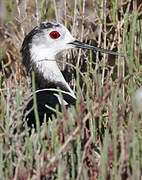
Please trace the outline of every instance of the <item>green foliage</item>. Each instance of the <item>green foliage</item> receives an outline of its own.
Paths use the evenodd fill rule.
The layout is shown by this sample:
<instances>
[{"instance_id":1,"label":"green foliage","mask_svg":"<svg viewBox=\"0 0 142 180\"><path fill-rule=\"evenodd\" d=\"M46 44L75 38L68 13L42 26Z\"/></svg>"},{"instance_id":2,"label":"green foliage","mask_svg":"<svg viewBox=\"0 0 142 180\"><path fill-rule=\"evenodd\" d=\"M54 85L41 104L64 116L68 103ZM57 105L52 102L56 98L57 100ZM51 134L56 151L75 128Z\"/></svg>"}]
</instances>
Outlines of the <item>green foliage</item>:
<instances>
[{"instance_id":1,"label":"green foliage","mask_svg":"<svg viewBox=\"0 0 142 180\"><path fill-rule=\"evenodd\" d=\"M10 20L11 20L11 17L13 16L11 16L14 9L15 4L15 0L10 0L12 1L7 0L5 1L7 12L7 19Z\"/></svg>"},{"instance_id":2,"label":"green foliage","mask_svg":"<svg viewBox=\"0 0 142 180\"><path fill-rule=\"evenodd\" d=\"M32 76L32 91L34 95L34 110L36 118L36 129L29 130L26 121L23 128L22 118L25 102L30 92L26 84L17 81L17 72L15 67L20 61L16 61L14 65L11 76L6 79L6 73L9 67L5 67L5 62L1 60L2 66L0 74L0 171L1 179L7 180L12 179L54 179L105 179L141 179L142 155L142 114L138 112L133 102L134 93L142 83L141 73L142 65L141 59L142 43L142 23L138 16L138 12L132 8L132 3L127 3L124 9L119 0L107 2L106 9L101 8L104 1L100 0L96 1L95 7L91 7L94 1L86 2L85 11L82 17L82 10L84 1L80 0L75 8L75 1L70 3L66 1L67 5L66 14L63 12L63 22L66 18L66 24L70 24L70 28L75 27L75 34L79 40L78 32L83 33L84 41L92 39L98 42L101 47L106 46L107 49L113 48L125 54L125 58L101 55L90 51L82 51L80 56L78 52L73 52L68 61L69 64L74 64L75 74L75 82L77 101L76 106L67 109L63 106L63 112L58 112L58 108L51 109L57 113L57 118L53 117L52 121L45 118L42 126L40 128L36 102L34 72ZM55 13L56 9L54 6L56 3L58 11L58 4L53 1L48 7L49 11L47 11L47 1L44 0L40 10L41 20L45 20L47 14L48 20L55 18ZM11 19L11 15L14 10L15 1L6 1L8 21ZM94 9L97 16L98 21L94 22L88 18L94 15ZM100 28L97 38L93 32L98 28ZM28 28L29 22L25 15L25 23ZM70 15L76 12L77 16L73 19ZM110 22L104 20L106 12ZM23 36L19 30L19 34L16 34L16 38ZM8 29L11 36L15 35L11 29ZM2 59L2 47L0 47L0 59ZM22 28L26 31L23 23L21 23ZM123 26L116 26L119 22ZM104 24L100 27L100 22ZM35 16L31 13L31 17Z\"/></svg>"}]
</instances>

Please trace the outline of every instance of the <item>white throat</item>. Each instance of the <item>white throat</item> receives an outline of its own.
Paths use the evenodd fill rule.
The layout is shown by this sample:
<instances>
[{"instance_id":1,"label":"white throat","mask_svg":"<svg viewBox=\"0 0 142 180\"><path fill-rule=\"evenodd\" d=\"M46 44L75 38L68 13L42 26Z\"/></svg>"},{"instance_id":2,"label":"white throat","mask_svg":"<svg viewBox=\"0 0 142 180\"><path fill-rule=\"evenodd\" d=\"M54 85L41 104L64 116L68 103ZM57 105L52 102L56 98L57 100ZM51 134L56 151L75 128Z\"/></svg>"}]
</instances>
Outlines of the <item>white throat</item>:
<instances>
[{"instance_id":1,"label":"white throat","mask_svg":"<svg viewBox=\"0 0 142 180\"><path fill-rule=\"evenodd\" d=\"M55 49L53 48L49 48L45 47L44 42L42 45L42 43L38 45L39 46L33 44L30 50L31 56L35 63L37 62L35 61L47 59L54 60L55 60L56 56L57 52L56 54L53 50Z\"/></svg>"}]
</instances>

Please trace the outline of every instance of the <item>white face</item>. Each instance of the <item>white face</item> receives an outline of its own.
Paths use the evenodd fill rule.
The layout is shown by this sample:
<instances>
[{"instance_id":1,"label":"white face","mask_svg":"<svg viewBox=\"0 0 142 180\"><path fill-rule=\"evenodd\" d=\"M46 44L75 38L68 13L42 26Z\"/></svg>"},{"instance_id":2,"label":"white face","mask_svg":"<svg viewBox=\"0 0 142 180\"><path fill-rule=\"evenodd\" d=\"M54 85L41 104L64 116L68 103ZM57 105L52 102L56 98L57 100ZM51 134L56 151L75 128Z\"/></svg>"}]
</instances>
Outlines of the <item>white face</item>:
<instances>
[{"instance_id":1,"label":"white face","mask_svg":"<svg viewBox=\"0 0 142 180\"><path fill-rule=\"evenodd\" d=\"M62 51L67 49L74 48L74 46L68 43L72 42L75 40L70 33L66 27L58 23L58 24L55 23L55 26L51 27L53 28L41 29L41 31L40 32L33 36L32 42L32 46L30 52L31 50L31 56L33 60L54 59L55 59L56 55Z\"/></svg>"}]
</instances>

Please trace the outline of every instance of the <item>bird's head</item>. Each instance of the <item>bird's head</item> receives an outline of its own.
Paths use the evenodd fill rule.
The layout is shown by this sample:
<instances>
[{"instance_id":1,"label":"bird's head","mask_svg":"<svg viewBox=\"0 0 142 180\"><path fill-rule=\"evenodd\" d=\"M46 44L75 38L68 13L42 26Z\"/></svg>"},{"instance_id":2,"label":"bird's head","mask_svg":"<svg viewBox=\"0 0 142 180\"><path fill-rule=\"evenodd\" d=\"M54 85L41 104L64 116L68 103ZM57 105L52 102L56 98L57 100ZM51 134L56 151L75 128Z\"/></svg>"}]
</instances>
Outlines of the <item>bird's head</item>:
<instances>
[{"instance_id":1,"label":"bird's head","mask_svg":"<svg viewBox=\"0 0 142 180\"><path fill-rule=\"evenodd\" d=\"M67 28L63 25L59 23L47 22L42 22L31 31L25 38L22 45L21 51L23 59L23 65L28 66L30 60L35 63L41 61L45 59L51 60L55 60L56 59L56 55L64 50L75 48L83 48L98 51L109 54L124 56L122 55L112 51L88 45L77 40L73 37Z\"/></svg>"},{"instance_id":2,"label":"bird's head","mask_svg":"<svg viewBox=\"0 0 142 180\"><path fill-rule=\"evenodd\" d=\"M22 55L23 57L25 52L24 50L28 47L30 55L32 59L37 59L38 57L38 60L47 59L51 59L49 60L55 59L56 55L64 50L69 49L75 47L71 44L70 43L74 41L76 41L66 27L61 24L57 23L49 22L42 22L37 26L27 35L26 36L23 42L21 50Z\"/></svg>"}]
</instances>

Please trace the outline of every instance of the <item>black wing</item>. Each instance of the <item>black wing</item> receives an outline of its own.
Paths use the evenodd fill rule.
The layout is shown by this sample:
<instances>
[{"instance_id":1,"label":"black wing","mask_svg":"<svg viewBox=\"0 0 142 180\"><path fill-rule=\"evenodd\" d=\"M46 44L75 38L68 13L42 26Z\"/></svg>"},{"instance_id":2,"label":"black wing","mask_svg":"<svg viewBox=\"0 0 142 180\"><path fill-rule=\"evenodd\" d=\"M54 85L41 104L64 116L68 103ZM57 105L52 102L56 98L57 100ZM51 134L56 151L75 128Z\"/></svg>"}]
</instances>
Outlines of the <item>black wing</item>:
<instances>
[{"instance_id":1,"label":"black wing","mask_svg":"<svg viewBox=\"0 0 142 180\"><path fill-rule=\"evenodd\" d=\"M50 106L51 108L56 109L57 104L60 112L62 111L62 107L59 94L57 91L52 91L44 90L42 91L36 92L37 107L38 111L39 118L40 122L40 126L43 122L45 114L47 119L52 118L53 113L56 117L56 113L50 109L45 106L46 105ZM36 122L35 117L33 106L33 96L31 96L30 99L31 99L28 103L25 109L24 110L24 119L26 119L29 127L31 127L33 123L34 127L36 126ZM70 95L66 93L62 93L63 100L65 103L66 107L69 107L70 105L74 105L76 101L76 99Z\"/></svg>"}]
</instances>

